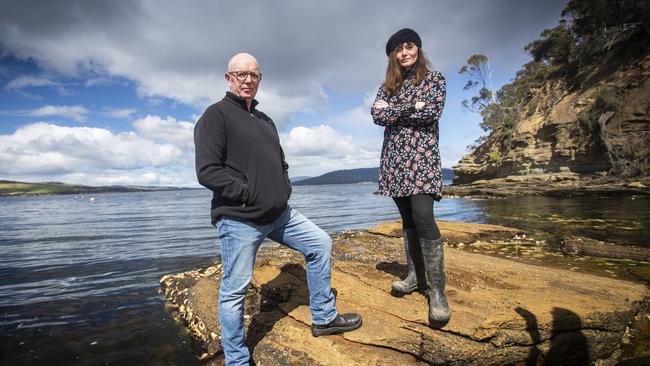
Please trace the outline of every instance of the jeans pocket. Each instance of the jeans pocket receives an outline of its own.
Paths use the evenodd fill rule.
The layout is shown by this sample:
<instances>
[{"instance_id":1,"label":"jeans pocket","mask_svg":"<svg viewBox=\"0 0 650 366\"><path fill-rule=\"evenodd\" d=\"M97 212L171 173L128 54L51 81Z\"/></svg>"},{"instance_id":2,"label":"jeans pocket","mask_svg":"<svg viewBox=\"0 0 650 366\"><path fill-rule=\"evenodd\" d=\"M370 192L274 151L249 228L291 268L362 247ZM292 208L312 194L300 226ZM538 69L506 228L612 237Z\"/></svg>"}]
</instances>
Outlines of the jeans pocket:
<instances>
[{"instance_id":1,"label":"jeans pocket","mask_svg":"<svg viewBox=\"0 0 650 366\"><path fill-rule=\"evenodd\" d=\"M222 239L225 235L227 229L226 228L227 224L226 223L227 220L222 217L218 219L218 220L214 225L217 231L217 238Z\"/></svg>"}]
</instances>

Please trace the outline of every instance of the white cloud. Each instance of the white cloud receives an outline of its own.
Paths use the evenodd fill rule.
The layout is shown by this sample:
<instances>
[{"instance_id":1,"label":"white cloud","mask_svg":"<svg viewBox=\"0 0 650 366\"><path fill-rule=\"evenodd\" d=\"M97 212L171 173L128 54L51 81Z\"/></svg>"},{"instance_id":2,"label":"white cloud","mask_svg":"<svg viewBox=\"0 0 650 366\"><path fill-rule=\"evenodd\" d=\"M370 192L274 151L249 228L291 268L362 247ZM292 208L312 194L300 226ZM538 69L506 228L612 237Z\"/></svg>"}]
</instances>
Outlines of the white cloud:
<instances>
[{"instance_id":1,"label":"white cloud","mask_svg":"<svg viewBox=\"0 0 650 366\"><path fill-rule=\"evenodd\" d=\"M29 87L56 86L59 86L60 84L54 81L52 78L48 77L28 75L22 75L10 81L5 87L6 89L11 90L16 90L23 89Z\"/></svg>"},{"instance_id":2,"label":"white cloud","mask_svg":"<svg viewBox=\"0 0 650 366\"><path fill-rule=\"evenodd\" d=\"M97 77L91 78L85 81L84 84L86 87L101 86L107 86L115 84L116 82L115 80L110 78L111 77L104 76L101 76Z\"/></svg>"},{"instance_id":3,"label":"white cloud","mask_svg":"<svg viewBox=\"0 0 650 366\"><path fill-rule=\"evenodd\" d=\"M301 95L282 95L277 90L261 89L256 98L260 101L259 109L272 118L278 130L281 131L286 127L289 120L293 114L299 111L310 113L314 113L317 107L327 100L327 96L321 88L315 85L313 88L307 88Z\"/></svg>"},{"instance_id":4,"label":"white cloud","mask_svg":"<svg viewBox=\"0 0 650 366\"><path fill-rule=\"evenodd\" d=\"M311 128L302 126L294 127L288 134L281 134L281 139L286 158L290 166L290 175L318 175L335 170L378 166L381 144L369 142L355 142L351 136L342 135L326 124Z\"/></svg>"},{"instance_id":5,"label":"white cloud","mask_svg":"<svg viewBox=\"0 0 650 366\"><path fill-rule=\"evenodd\" d=\"M133 113L137 112L137 108L121 108L123 109L115 108L105 108L103 112L104 115L115 118L125 119L130 117Z\"/></svg>"},{"instance_id":6,"label":"white cloud","mask_svg":"<svg viewBox=\"0 0 650 366\"><path fill-rule=\"evenodd\" d=\"M366 129L374 124L370 113L371 106L374 101L375 95L374 93L366 93L362 105L346 110L329 120L330 123L341 126Z\"/></svg>"},{"instance_id":7,"label":"white cloud","mask_svg":"<svg viewBox=\"0 0 650 366\"><path fill-rule=\"evenodd\" d=\"M0 135L0 172L9 175L36 175L63 174L83 172L95 172L105 170L131 170L161 167L171 164L176 164L183 155L181 149L170 144L159 144L143 138L132 132L115 134L105 129L82 127L66 127L40 122L21 127L11 135Z\"/></svg>"},{"instance_id":8,"label":"white cloud","mask_svg":"<svg viewBox=\"0 0 650 366\"><path fill-rule=\"evenodd\" d=\"M55 77L39 75L21 75L8 82L5 86L6 90L18 93L29 98L36 99L40 99L39 95L25 91L26 89L40 87L49 87L55 89L60 95L68 95L69 93L62 83L58 82Z\"/></svg>"},{"instance_id":9,"label":"white cloud","mask_svg":"<svg viewBox=\"0 0 650 366\"><path fill-rule=\"evenodd\" d=\"M163 186L186 187L198 187L193 170L187 169L178 170L154 169L149 168L125 171L123 170L104 170L100 172L86 173L73 173L61 175L56 177L57 180L70 183L95 186L119 185L140 186Z\"/></svg>"},{"instance_id":10,"label":"white cloud","mask_svg":"<svg viewBox=\"0 0 650 366\"><path fill-rule=\"evenodd\" d=\"M88 110L82 106L59 106L47 105L42 107L25 113L26 115L35 117L39 117L58 116L71 119L78 122L82 122L85 121Z\"/></svg>"},{"instance_id":11,"label":"white cloud","mask_svg":"<svg viewBox=\"0 0 650 366\"><path fill-rule=\"evenodd\" d=\"M47 105L36 109L28 110L8 110L0 111L0 115L18 116L37 117L46 117L57 116L74 120L78 122L82 122L86 120L86 116L89 112L84 106L61 106Z\"/></svg>"},{"instance_id":12,"label":"white cloud","mask_svg":"<svg viewBox=\"0 0 650 366\"><path fill-rule=\"evenodd\" d=\"M285 145L286 152L295 156L322 156L330 158L338 158L343 157L355 149L349 136L342 136L329 126L325 125L321 125L313 128L310 128L301 126L293 128L282 140Z\"/></svg>"},{"instance_id":13,"label":"white cloud","mask_svg":"<svg viewBox=\"0 0 650 366\"><path fill-rule=\"evenodd\" d=\"M345 111L341 114L332 119L331 118L331 122L338 125L349 126L367 127L372 125L372 118L370 114L370 109L364 106L360 106Z\"/></svg>"},{"instance_id":14,"label":"white cloud","mask_svg":"<svg viewBox=\"0 0 650 366\"><path fill-rule=\"evenodd\" d=\"M147 115L146 117L136 120L133 125L137 134L142 137L151 140L159 142L172 144L180 148L193 151L194 145L193 135L194 123L183 121L178 121L172 117L162 118L158 116Z\"/></svg>"}]
</instances>

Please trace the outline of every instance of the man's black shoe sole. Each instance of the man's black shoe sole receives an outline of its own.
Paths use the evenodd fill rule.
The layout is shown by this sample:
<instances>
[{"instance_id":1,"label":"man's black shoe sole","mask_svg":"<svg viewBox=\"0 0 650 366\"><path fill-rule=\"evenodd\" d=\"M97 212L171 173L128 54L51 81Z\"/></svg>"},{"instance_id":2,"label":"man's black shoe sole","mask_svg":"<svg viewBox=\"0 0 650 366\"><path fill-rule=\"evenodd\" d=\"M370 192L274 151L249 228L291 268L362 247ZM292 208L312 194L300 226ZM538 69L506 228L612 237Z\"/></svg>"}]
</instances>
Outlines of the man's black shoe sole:
<instances>
[{"instance_id":1,"label":"man's black shoe sole","mask_svg":"<svg viewBox=\"0 0 650 366\"><path fill-rule=\"evenodd\" d=\"M323 329L317 329L312 327L312 336L316 337L328 335L344 333L350 331L355 330L361 327L362 323L362 317L357 324L345 327L334 327Z\"/></svg>"}]
</instances>

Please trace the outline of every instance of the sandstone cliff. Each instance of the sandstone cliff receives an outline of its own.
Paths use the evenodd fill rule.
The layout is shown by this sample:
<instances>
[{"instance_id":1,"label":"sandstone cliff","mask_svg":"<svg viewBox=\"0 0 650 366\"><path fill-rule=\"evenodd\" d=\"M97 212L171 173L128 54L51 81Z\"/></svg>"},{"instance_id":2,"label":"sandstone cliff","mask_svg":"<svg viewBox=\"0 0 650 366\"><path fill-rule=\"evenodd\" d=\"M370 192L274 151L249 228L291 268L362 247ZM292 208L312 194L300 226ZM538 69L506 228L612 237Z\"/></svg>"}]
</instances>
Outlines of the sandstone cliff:
<instances>
[{"instance_id":1,"label":"sandstone cliff","mask_svg":"<svg viewBox=\"0 0 650 366\"><path fill-rule=\"evenodd\" d=\"M640 57L626 58L624 62L615 57L603 64L595 67L580 86L569 87L564 79L549 80L542 87L531 91L532 97L520 114L518 120L512 128L495 129L483 144L461 159L454 169L456 176L454 184L465 184L481 179L503 178L513 176L559 173L567 175L582 175L628 177L648 176L650 172L650 53Z\"/></svg>"}]
</instances>

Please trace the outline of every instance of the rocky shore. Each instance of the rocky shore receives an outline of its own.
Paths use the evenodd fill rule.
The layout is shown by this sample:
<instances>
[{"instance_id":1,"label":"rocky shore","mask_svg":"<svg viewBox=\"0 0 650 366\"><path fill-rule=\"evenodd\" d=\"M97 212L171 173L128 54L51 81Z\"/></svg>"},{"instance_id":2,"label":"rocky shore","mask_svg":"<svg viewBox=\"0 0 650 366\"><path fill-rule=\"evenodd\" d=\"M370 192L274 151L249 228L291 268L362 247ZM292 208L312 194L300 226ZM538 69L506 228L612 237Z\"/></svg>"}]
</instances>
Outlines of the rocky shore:
<instances>
[{"instance_id":1,"label":"rocky shore","mask_svg":"<svg viewBox=\"0 0 650 366\"><path fill-rule=\"evenodd\" d=\"M504 197L535 195L559 197L596 196L616 197L621 196L645 196L650 195L650 177L644 177L633 179L627 179L578 174L567 172L562 173L521 175L492 179L478 180L465 184L456 184L444 187L445 196Z\"/></svg>"},{"instance_id":2,"label":"rocky shore","mask_svg":"<svg viewBox=\"0 0 650 366\"><path fill-rule=\"evenodd\" d=\"M556 253L549 265L539 243L519 230L500 226L445 222L439 222L446 246L447 293L452 311L452 319L443 329L435 330L427 327L427 298L419 293L397 298L390 295L390 283L406 274L399 223L388 223L367 231L343 233L334 238L332 281L339 311L358 311L364 316L364 326L356 331L340 335L315 338L310 335L310 318L303 257L278 245L260 250L253 281L246 302L247 338L257 365L414 365L437 364L475 365L532 364L583 364L614 365L626 358L637 358L630 363L648 361L649 320L648 313L650 291L644 283L629 280L618 271L590 271L599 265L586 257ZM223 357L219 343L217 299L221 267L216 265L194 271L164 276L160 283L171 310L188 328L196 340L198 355L209 365L223 365ZM499 255L499 247L521 248L518 258ZM647 271L649 264L640 262L630 265Z\"/></svg>"}]
</instances>

